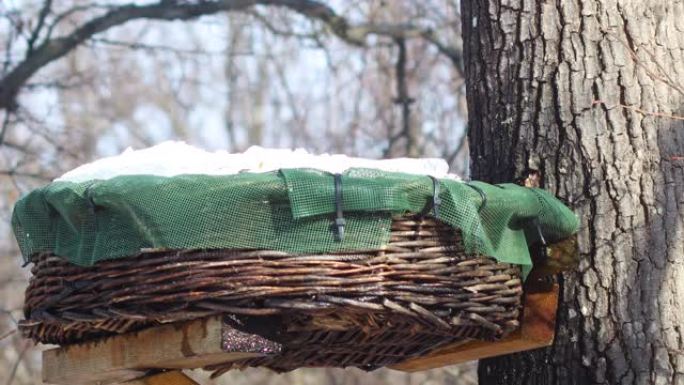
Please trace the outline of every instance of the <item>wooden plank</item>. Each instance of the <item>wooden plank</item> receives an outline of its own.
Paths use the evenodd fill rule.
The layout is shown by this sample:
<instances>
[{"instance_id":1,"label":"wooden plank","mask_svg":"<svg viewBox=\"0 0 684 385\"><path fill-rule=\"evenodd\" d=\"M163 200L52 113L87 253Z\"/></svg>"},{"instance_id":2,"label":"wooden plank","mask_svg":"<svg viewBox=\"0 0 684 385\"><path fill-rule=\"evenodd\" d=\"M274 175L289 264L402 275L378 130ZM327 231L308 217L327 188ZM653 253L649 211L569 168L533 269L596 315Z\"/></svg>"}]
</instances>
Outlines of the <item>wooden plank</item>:
<instances>
[{"instance_id":1,"label":"wooden plank","mask_svg":"<svg viewBox=\"0 0 684 385\"><path fill-rule=\"evenodd\" d=\"M199 385L199 384L180 371L168 371L148 376L123 383L121 385Z\"/></svg>"},{"instance_id":2,"label":"wooden plank","mask_svg":"<svg viewBox=\"0 0 684 385\"><path fill-rule=\"evenodd\" d=\"M265 355L279 352L280 345L255 335L240 332L225 325L221 317L217 316L178 324L171 324L127 334L115 336L106 339L49 350L43 352L43 381L52 384L67 384L106 383L121 382L144 376L145 372L150 369L187 369ZM226 335L240 335L231 339L240 343L226 344L224 340Z\"/></svg>"},{"instance_id":3,"label":"wooden plank","mask_svg":"<svg viewBox=\"0 0 684 385\"><path fill-rule=\"evenodd\" d=\"M501 355L550 346L553 342L555 331L555 323L559 289L556 283L547 291L536 291L532 290L526 291L521 328L500 341L495 342L479 341L474 340L465 342L461 342L446 346L435 351L426 356L411 359L390 367L394 369L410 372L425 370Z\"/></svg>"}]
</instances>

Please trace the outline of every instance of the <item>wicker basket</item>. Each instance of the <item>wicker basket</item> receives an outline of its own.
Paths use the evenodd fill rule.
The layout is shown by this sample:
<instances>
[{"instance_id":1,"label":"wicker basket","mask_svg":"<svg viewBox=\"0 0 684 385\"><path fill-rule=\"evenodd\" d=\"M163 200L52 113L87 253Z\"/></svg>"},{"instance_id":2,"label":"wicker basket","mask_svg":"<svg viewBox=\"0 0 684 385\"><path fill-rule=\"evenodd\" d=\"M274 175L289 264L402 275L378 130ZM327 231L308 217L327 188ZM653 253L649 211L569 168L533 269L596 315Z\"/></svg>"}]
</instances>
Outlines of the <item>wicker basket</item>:
<instances>
[{"instance_id":1,"label":"wicker basket","mask_svg":"<svg viewBox=\"0 0 684 385\"><path fill-rule=\"evenodd\" d=\"M255 358L209 368L221 372L234 367L263 366L282 371L308 366L353 366L369 369L391 364L425 353L445 344L469 338L497 339L516 329L521 306L522 285L519 266L496 262L493 258L465 254L458 231L432 218L406 217L394 218L389 244L384 249L320 255L298 255L266 250L194 250L149 252L137 256L101 262L91 267L79 267L52 255L36 255L25 302L25 318L19 326L23 334L39 342L68 344L136 330L162 323L175 322L223 313L235 328L280 342L285 348L279 355Z\"/></svg>"}]
</instances>

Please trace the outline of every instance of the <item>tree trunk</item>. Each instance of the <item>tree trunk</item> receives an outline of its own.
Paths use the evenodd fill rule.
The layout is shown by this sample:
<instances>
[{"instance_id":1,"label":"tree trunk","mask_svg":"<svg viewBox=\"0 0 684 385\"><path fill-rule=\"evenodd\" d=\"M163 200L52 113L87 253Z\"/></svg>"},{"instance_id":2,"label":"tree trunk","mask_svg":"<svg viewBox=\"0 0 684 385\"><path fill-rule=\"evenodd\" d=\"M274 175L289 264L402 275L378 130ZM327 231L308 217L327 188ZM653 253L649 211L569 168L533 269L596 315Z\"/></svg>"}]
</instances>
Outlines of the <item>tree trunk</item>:
<instances>
[{"instance_id":1,"label":"tree trunk","mask_svg":"<svg viewBox=\"0 0 684 385\"><path fill-rule=\"evenodd\" d=\"M479 384L684 384L684 117L684 2L680 0L468 0L462 2L463 32L473 178L495 182L511 181L529 168L542 171L545 187L567 201L581 217L580 244L581 263L578 271L559 277L564 297L559 310L556 341L552 348L480 361Z\"/></svg>"}]
</instances>

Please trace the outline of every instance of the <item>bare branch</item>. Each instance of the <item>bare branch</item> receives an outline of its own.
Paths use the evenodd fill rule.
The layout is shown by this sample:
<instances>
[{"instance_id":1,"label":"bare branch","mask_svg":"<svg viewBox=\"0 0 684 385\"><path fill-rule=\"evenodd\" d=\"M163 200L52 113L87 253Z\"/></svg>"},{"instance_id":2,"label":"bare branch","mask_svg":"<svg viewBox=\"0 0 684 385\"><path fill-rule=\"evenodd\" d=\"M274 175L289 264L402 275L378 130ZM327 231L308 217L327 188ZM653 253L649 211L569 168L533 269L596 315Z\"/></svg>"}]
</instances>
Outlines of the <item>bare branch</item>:
<instances>
[{"instance_id":1,"label":"bare branch","mask_svg":"<svg viewBox=\"0 0 684 385\"><path fill-rule=\"evenodd\" d=\"M0 341L1 341L13 335L17 332L18 329L14 328L2 334L0 334Z\"/></svg>"},{"instance_id":2,"label":"bare branch","mask_svg":"<svg viewBox=\"0 0 684 385\"><path fill-rule=\"evenodd\" d=\"M258 21L270 32L275 35L287 37L292 37L302 39L310 39L315 40L318 35L318 32L302 33L297 32L287 29L283 29L271 22L268 17L258 12L254 12L248 11L247 13L253 17Z\"/></svg>"},{"instance_id":3,"label":"bare branch","mask_svg":"<svg viewBox=\"0 0 684 385\"><path fill-rule=\"evenodd\" d=\"M436 36L433 31L429 30L422 33L421 36L435 46L439 52L449 58L454 66L456 67L462 76L463 72L463 61L462 50L455 47L449 46L441 42Z\"/></svg>"},{"instance_id":4,"label":"bare branch","mask_svg":"<svg viewBox=\"0 0 684 385\"><path fill-rule=\"evenodd\" d=\"M402 129L401 134L406 140L405 150L403 155L416 158L419 154L418 145L418 134L414 126L411 121L411 104L415 101L410 96L408 91L406 67L407 63L406 43L404 37L395 39L398 47L398 57L395 67L395 71L397 92L397 96L394 100L394 103L401 106L402 115Z\"/></svg>"},{"instance_id":5,"label":"bare branch","mask_svg":"<svg viewBox=\"0 0 684 385\"><path fill-rule=\"evenodd\" d=\"M98 4L88 3L90 4L81 4L74 6L63 12L57 15L48 27L45 38L47 39L51 38L54 30L62 21L78 13L96 9L111 9L111 6L107 6Z\"/></svg>"},{"instance_id":6,"label":"bare branch","mask_svg":"<svg viewBox=\"0 0 684 385\"><path fill-rule=\"evenodd\" d=\"M14 381L14 378L16 374L17 370L30 346L30 343L26 342L25 341L17 359L12 368L9 376L6 383L7 385L11 385Z\"/></svg>"},{"instance_id":7,"label":"bare branch","mask_svg":"<svg viewBox=\"0 0 684 385\"><path fill-rule=\"evenodd\" d=\"M446 156L445 157L449 165L453 165L457 157L465 147L467 143L467 138L466 131L468 130L464 130L462 134L456 147Z\"/></svg>"},{"instance_id":8,"label":"bare branch","mask_svg":"<svg viewBox=\"0 0 684 385\"><path fill-rule=\"evenodd\" d=\"M16 109L16 97L20 89L32 75L45 65L64 56L76 47L95 35L112 27L120 25L132 20L141 19L174 20L179 19L184 20L191 19L225 10L242 9L255 4L257 1L237 1L201 2L189 4L180 4L163 0L146 6L126 5L115 8L108 12L87 22L66 36L47 40L31 52L0 81L0 108L12 110Z\"/></svg>"},{"instance_id":9,"label":"bare branch","mask_svg":"<svg viewBox=\"0 0 684 385\"><path fill-rule=\"evenodd\" d=\"M0 109L13 110L17 107L16 97L29 78L45 65L64 56L79 45L90 39L95 35L116 26L121 25L133 20L147 19L154 20L188 20L225 11L243 11L255 5L268 5L284 7L311 19L324 23L336 36L348 43L355 45L363 45L367 36L372 34L404 39L422 37L434 44L440 52L447 55L456 63L460 61L458 50L440 43L431 32L408 24L363 24L351 26L345 18L339 15L330 7L322 2L311 0L218 0L214 1L204 0L189 3L172 0L161 0L155 3L144 5L129 4L111 8L109 11L86 22L69 34L58 38L48 38L36 48L27 52L27 56L0 80ZM42 10L49 13L49 7Z\"/></svg>"},{"instance_id":10,"label":"bare branch","mask_svg":"<svg viewBox=\"0 0 684 385\"><path fill-rule=\"evenodd\" d=\"M8 170L4 170L0 169L0 176L6 176L13 177L17 176L22 177L26 177L46 181L50 181L55 178L46 175L41 174L35 173L24 172L12 169Z\"/></svg>"},{"instance_id":11,"label":"bare branch","mask_svg":"<svg viewBox=\"0 0 684 385\"><path fill-rule=\"evenodd\" d=\"M11 18L7 17L10 21L8 28L9 29L8 34L6 38L6 43L4 48L5 50L5 57L2 64L2 70L1 74L6 74L9 70L9 68L12 62L12 50L16 34L16 30L13 26L11 22Z\"/></svg>"},{"instance_id":12,"label":"bare branch","mask_svg":"<svg viewBox=\"0 0 684 385\"><path fill-rule=\"evenodd\" d=\"M647 111L642 109L635 106L624 105L619 103L613 106L609 106L608 104L601 100L594 100L591 105L603 105L608 110L613 108L618 107L636 112L645 116L651 116L664 118L681 121L684 121L684 116L669 114L658 112Z\"/></svg>"},{"instance_id":13,"label":"bare branch","mask_svg":"<svg viewBox=\"0 0 684 385\"><path fill-rule=\"evenodd\" d=\"M4 314L5 315L10 319L13 324L18 326L18 322L16 318L15 318L10 310L4 308L0 308L0 314Z\"/></svg>"},{"instance_id":14,"label":"bare branch","mask_svg":"<svg viewBox=\"0 0 684 385\"><path fill-rule=\"evenodd\" d=\"M369 35L376 35L390 37L396 39L403 39L418 38L425 32L425 28L421 28L409 23L390 24L384 23L365 23L348 28L346 34L351 42L359 42L361 45Z\"/></svg>"},{"instance_id":15,"label":"bare branch","mask_svg":"<svg viewBox=\"0 0 684 385\"><path fill-rule=\"evenodd\" d=\"M26 56L29 56L34 49L34 46L41 33L43 28L45 25L45 21L51 10L52 4L52 0L45 0L44 4L39 13L38 22L36 26L31 33L27 43L28 48Z\"/></svg>"},{"instance_id":16,"label":"bare branch","mask_svg":"<svg viewBox=\"0 0 684 385\"><path fill-rule=\"evenodd\" d=\"M5 140L5 136L6 136L10 121L10 116L11 114L9 112L5 111L3 121L1 126L0 127L0 146L2 146Z\"/></svg>"},{"instance_id":17,"label":"bare branch","mask_svg":"<svg viewBox=\"0 0 684 385\"><path fill-rule=\"evenodd\" d=\"M148 44L132 41L122 41L103 38L92 38L91 42L112 46L122 47L133 50L155 51L172 53L178 55L191 55L214 56L222 55L222 52L216 50L215 52L197 49L180 49L166 45Z\"/></svg>"}]
</instances>

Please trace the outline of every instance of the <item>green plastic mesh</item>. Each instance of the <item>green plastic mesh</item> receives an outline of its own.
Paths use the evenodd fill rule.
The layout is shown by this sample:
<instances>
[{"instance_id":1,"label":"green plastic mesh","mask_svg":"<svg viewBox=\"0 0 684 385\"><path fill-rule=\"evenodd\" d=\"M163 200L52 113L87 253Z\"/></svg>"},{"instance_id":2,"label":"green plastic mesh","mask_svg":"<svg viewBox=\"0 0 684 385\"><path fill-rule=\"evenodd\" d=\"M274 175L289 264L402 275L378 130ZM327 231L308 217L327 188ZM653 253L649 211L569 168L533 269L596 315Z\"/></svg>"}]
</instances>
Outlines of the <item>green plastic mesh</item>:
<instances>
[{"instance_id":1,"label":"green plastic mesh","mask_svg":"<svg viewBox=\"0 0 684 385\"><path fill-rule=\"evenodd\" d=\"M40 252L52 252L77 265L88 266L102 260L134 255L153 249L196 249L241 248L273 249L293 253L317 253L377 249L388 243L392 215L421 212L433 199L433 180L429 177L362 169L351 169L342 176L343 207L346 223L344 240L340 241L333 229L335 213L334 175L314 170L292 169L268 173L245 173L224 176L190 175L167 177L136 175L81 183L55 182L31 192L17 202L11 223L25 260ZM528 245L537 235L537 223L547 241L561 240L577 231L578 219L568 208L544 190L524 188L513 184L494 185L478 182L468 184L451 180L440 180L439 220L463 231L465 250L494 257L500 261L523 265L526 272L531 265ZM485 205L479 190L486 196Z\"/></svg>"}]
</instances>

